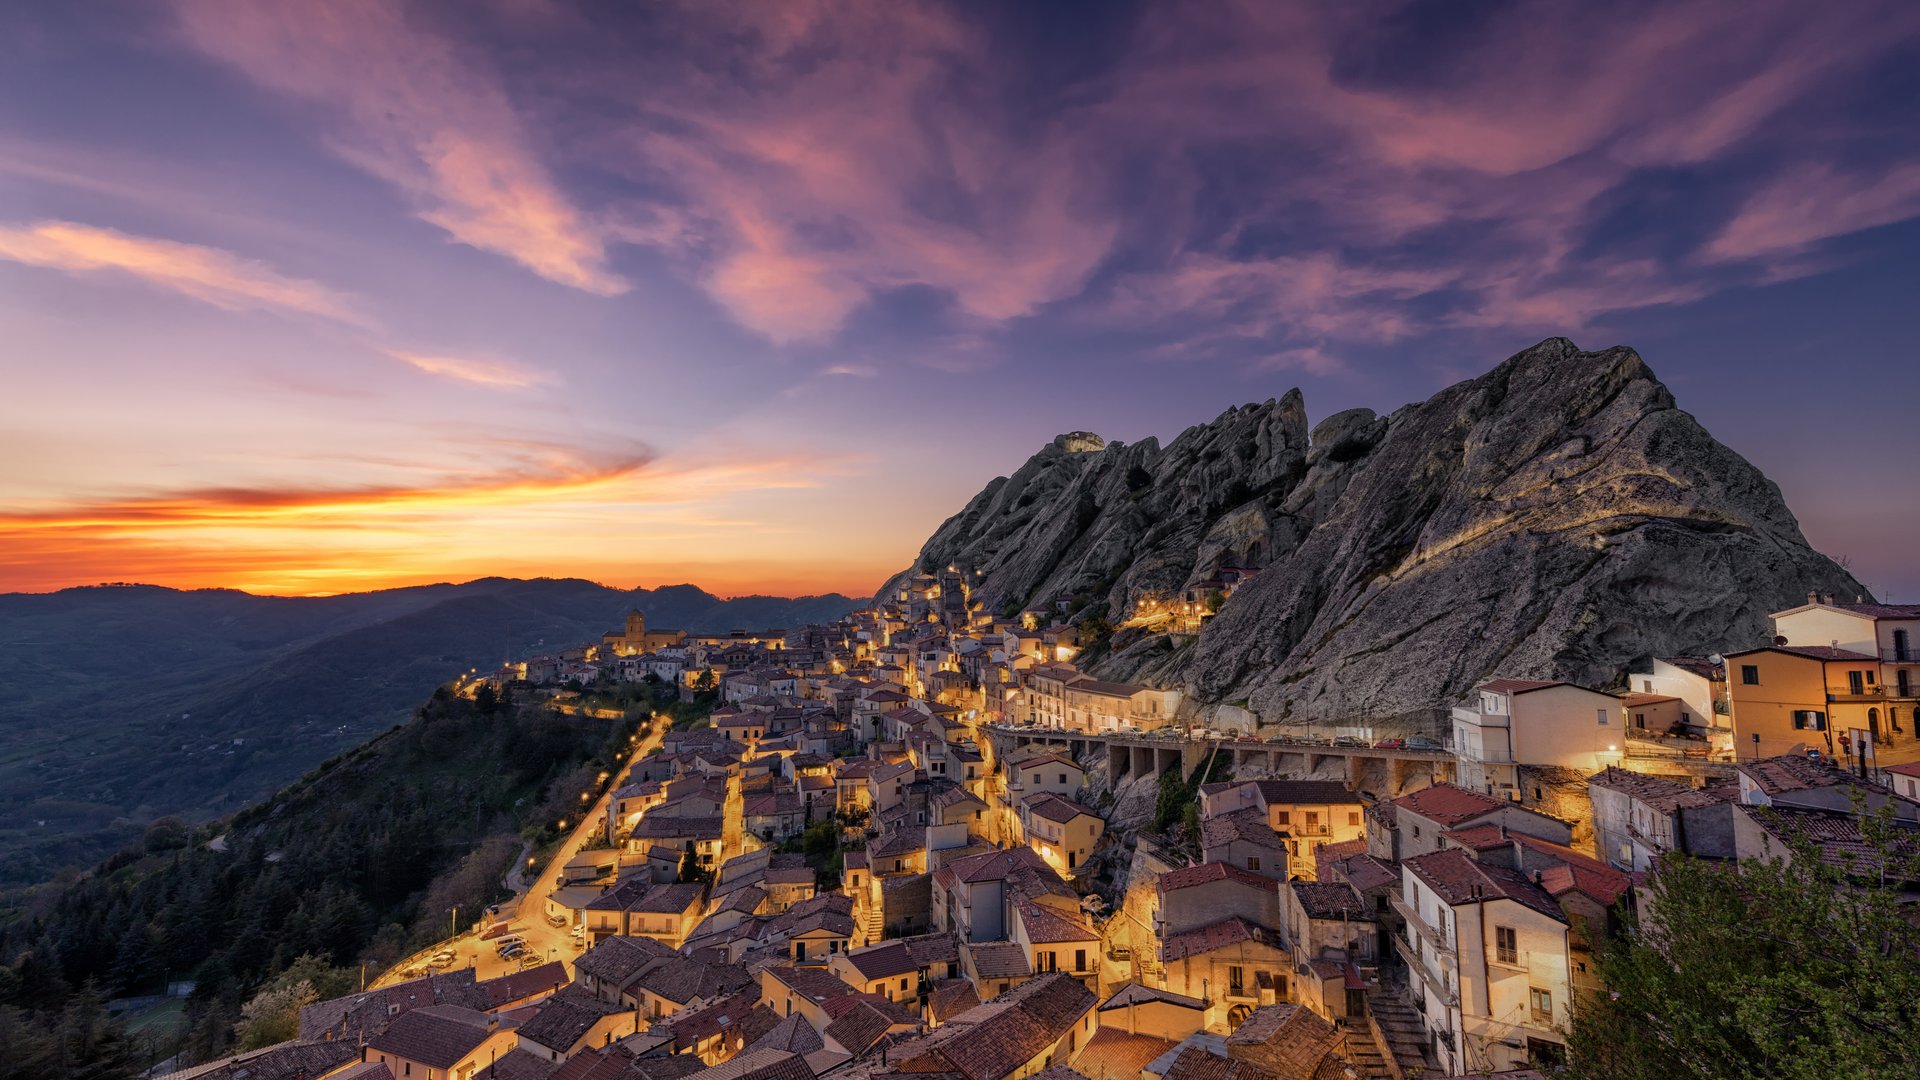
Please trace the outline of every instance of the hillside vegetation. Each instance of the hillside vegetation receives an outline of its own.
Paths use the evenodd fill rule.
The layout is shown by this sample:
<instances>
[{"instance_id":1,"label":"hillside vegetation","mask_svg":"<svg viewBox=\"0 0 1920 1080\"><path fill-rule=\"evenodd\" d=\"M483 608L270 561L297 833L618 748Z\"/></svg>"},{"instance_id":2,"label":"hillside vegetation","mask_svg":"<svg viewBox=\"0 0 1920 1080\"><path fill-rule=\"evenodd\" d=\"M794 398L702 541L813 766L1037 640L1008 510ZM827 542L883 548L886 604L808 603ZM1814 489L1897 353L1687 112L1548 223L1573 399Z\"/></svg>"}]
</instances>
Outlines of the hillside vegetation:
<instances>
[{"instance_id":1,"label":"hillside vegetation","mask_svg":"<svg viewBox=\"0 0 1920 1080\"><path fill-rule=\"evenodd\" d=\"M143 1066L180 1051L199 1060L229 1047L242 1005L262 984L298 964L341 986L357 985L363 961L369 975L446 935L454 905L468 921L503 894L502 877L525 844L540 845L553 838L555 823L579 806L579 794L624 758L634 723L554 714L543 705L505 701L489 706L438 691L413 719L314 771L267 801L208 827L156 822L141 839L77 880L19 895L0 930L0 1035L83 1030L104 1056L88 1075L110 1076L130 1062ZM101 999L154 993L182 978L197 982L177 1034L131 1041L98 1015Z\"/></svg>"},{"instance_id":2,"label":"hillside vegetation","mask_svg":"<svg viewBox=\"0 0 1920 1080\"><path fill-rule=\"evenodd\" d=\"M60 870L92 865L166 815L198 821L235 812L396 723L453 673L597 638L635 606L656 626L711 632L832 620L857 605L846 597L720 599L690 585L625 592L578 579L493 579L323 598L262 597L229 590L180 591L140 585L73 589L51 594L0 594L0 677L9 691L0 701L0 888L52 879Z\"/></svg>"}]
</instances>

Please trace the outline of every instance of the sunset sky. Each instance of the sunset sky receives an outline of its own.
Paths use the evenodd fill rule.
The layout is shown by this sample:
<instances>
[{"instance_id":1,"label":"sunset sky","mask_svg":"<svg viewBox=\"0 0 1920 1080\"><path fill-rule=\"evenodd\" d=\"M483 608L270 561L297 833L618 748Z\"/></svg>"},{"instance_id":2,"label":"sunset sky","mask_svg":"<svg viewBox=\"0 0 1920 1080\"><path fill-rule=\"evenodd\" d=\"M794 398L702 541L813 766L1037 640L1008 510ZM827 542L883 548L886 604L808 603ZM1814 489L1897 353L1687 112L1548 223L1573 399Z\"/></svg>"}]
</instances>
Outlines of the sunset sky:
<instances>
[{"instance_id":1,"label":"sunset sky","mask_svg":"<svg viewBox=\"0 0 1920 1080\"><path fill-rule=\"evenodd\" d=\"M1546 335L1637 347L1686 408L1780 483L1810 538L1885 597L1920 601L1920 366L1913 323L1920 306L1920 5L1909 3L1519 4L623 4L580 7L545 2L97 3L0 6L0 591L116 580L313 594L496 574L582 576L621 586L693 581L719 593L869 592L972 493L1066 429L1136 441L1302 386L1313 418L1361 404L1386 411L1483 370Z\"/></svg>"}]
</instances>

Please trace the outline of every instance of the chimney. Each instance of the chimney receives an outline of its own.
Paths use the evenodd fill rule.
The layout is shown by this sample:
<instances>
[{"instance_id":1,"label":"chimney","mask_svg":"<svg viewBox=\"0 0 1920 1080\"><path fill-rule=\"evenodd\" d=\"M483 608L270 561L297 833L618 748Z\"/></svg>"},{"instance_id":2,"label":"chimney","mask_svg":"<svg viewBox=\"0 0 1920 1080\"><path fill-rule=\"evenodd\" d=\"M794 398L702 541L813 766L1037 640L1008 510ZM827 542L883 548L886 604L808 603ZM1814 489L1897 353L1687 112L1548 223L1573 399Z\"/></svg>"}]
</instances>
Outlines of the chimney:
<instances>
[{"instance_id":1,"label":"chimney","mask_svg":"<svg viewBox=\"0 0 1920 1080\"><path fill-rule=\"evenodd\" d=\"M1807 594L1807 604L1817 604L1819 601L1818 592L1810 590Z\"/></svg>"},{"instance_id":2,"label":"chimney","mask_svg":"<svg viewBox=\"0 0 1920 1080\"><path fill-rule=\"evenodd\" d=\"M1823 595L1822 600L1823 604L1832 605L1834 602L1833 594L1829 593Z\"/></svg>"}]
</instances>

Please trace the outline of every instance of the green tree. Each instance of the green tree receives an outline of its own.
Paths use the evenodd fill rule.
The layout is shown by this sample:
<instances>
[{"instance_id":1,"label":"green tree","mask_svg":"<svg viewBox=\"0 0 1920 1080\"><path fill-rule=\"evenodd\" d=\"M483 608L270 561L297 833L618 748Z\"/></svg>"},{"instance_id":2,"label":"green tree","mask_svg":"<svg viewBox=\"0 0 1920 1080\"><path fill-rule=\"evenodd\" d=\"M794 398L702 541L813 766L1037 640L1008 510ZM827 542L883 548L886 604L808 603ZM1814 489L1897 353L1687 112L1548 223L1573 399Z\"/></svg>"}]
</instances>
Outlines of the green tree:
<instances>
[{"instance_id":1,"label":"green tree","mask_svg":"<svg viewBox=\"0 0 1920 1080\"><path fill-rule=\"evenodd\" d=\"M1574 1075L1591 1080L1778 1078L1820 1080L1920 1075L1920 937L1901 895L1920 878L1920 845L1880 814L1860 819L1860 843L1812 844L1794 822L1777 817L1791 839L1782 858L1733 864L1672 855L1664 858L1650 878L1649 916L1599 950L1597 973L1611 990L1575 1005L1569 1049ZM1823 815L1815 825L1830 830L1836 819Z\"/></svg>"}]
</instances>

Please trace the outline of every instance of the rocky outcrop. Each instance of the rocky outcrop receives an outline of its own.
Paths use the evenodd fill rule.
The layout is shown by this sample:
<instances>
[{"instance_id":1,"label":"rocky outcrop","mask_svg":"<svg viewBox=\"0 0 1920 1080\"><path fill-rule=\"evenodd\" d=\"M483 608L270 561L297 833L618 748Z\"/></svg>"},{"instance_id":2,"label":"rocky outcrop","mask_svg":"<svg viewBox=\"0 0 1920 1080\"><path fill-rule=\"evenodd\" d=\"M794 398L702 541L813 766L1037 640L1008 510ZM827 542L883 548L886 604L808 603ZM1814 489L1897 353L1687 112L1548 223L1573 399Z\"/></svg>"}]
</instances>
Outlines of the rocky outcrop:
<instances>
[{"instance_id":1,"label":"rocky outcrop","mask_svg":"<svg viewBox=\"0 0 1920 1080\"><path fill-rule=\"evenodd\" d=\"M996 611L1059 599L1098 638L1085 663L1096 674L1184 687L1197 710L1242 703L1266 723L1369 721L1385 731L1429 728L1477 682L1492 675L1565 678L1600 687L1617 685L1628 667L1654 655L1708 652L1761 642L1770 631L1767 616L1815 590L1847 595L1865 592L1848 573L1809 546L1775 485L1686 414L1632 349L1583 352L1567 339L1550 339L1469 380L1383 418L1363 409L1335 414L1309 430L1301 394L1231 410L1161 446L1151 439L1130 446L1075 432L1046 447L1011 476L995 480L923 546L921 565L956 565L981 572L977 593ZM1226 566L1259 568L1195 637L1128 623Z\"/></svg>"}]
</instances>

